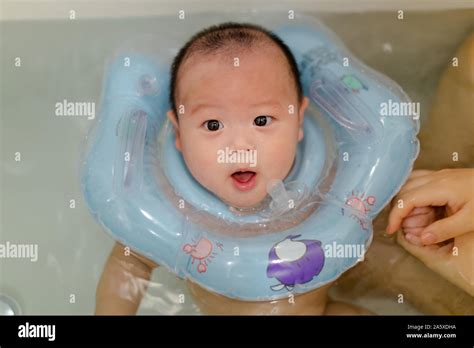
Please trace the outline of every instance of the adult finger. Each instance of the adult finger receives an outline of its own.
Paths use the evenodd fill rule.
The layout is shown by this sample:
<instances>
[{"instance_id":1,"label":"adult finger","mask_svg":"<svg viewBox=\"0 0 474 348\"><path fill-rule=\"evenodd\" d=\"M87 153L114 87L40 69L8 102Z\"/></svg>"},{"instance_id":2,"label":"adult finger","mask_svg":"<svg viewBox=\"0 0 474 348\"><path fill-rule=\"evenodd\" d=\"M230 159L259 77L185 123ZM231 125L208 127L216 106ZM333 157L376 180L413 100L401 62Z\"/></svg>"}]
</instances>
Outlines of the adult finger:
<instances>
[{"instance_id":1,"label":"adult finger","mask_svg":"<svg viewBox=\"0 0 474 348\"><path fill-rule=\"evenodd\" d=\"M422 232L421 236L421 240L424 245L429 245L437 243L442 242L468 232L473 229L468 222L471 218L469 210L465 207L453 215L449 217L435 221L427 227Z\"/></svg>"},{"instance_id":2,"label":"adult finger","mask_svg":"<svg viewBox=\"0 0 474 348\"><path fill-rule=\"evenodd\" d=\"M390 234L399 229L402 221L414 208L428 206L443 206L447 204L450 196L450 192L448 192L444 189L435 187L434 189L430 183L407 192L399 196L398 197L398 203L392 209L389 215L386 232Z\"/></svg>"},{"instance_id":3,"label":"adult finger","mask_svg":"<svg viewBox=\"0 0 474 348\"><path fill-rule=\"evenodd\" d=\"M415 170L410 174L409 179L419 178L417 177L425 176L429 174L431 174L436 171L430 170Z\"/></svg>"},{"instance_id":4,"label":"adult finger","mask_svg":"<svg viewBox=\"0 0 474 348\"><path fill-rule=\"evenodd\" d=\"M396 203L396 199L399 194L403 191L405 190L405 186L414 182L417 178L425 176L434 172L435 171L429 170L414 170L410 175L395 197L390 201L390 208L392 208Z\"/></svg>"},{"instance_id":5,"label":"adult finger","mask_svg":"<svg viewBox=\"0 0 474 348\"><path fill-rule=\"evenodd\" d=\"M421 186L425 185L429 183L434 179L433 176L429 175L428 176L424 175L426 176L419 176L412 179L409 179L402 187L398 193L397 196L401 195L409 191Z\"/></svg>"}]
</instances>

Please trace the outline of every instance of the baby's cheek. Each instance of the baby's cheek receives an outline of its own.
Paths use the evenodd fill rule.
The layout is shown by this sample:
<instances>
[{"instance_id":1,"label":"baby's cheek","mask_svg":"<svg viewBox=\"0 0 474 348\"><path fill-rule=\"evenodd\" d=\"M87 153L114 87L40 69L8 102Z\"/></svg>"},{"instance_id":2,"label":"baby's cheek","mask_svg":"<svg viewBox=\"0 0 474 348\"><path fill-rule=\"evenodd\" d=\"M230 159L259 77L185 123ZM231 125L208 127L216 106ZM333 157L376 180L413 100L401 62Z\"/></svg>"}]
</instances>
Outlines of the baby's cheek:
<instances>
[{"instance_id":1,"label":"baby's cheek","mask_svg":"<svg viewBox=\"0 0 474 348\"><path fill-rule=\"evenodd\" d=\"M296 148L293 144L287 144L284 146L275 146L270 148L265 154L265 169L271 178L278 178L282 180L286 177L289 172L291 168L295 158Z\"/></svg>"},{"instance_id":2,"label":"baby's cheek","mask_svg":"<svg viewBox=\"0 0 474 348\"><path fill-rule=\"evenodd\" d=\"M217 152L212 150L208 147L196 144L193 146L187 146L183 148L183 156L185 160L187 167L198 180L206 179L215 174L215 171L219 169L217 161Z\"/></svg>"}]
</instances>

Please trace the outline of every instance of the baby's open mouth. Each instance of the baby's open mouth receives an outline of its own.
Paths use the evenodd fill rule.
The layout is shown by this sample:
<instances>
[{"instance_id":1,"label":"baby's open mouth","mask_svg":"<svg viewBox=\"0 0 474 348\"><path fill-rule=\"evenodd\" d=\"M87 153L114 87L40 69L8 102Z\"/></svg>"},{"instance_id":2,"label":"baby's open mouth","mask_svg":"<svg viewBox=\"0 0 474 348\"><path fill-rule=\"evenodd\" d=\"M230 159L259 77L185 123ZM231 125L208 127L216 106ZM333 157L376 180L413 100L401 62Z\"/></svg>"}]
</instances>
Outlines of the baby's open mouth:
<instances>
[{"instance_id":1,"label":"baby's open mouth","mask_svg":"<svg viewBox=\"0 0 474 348\"><path fill-rule=\"evenodd\" d=\"M241 191L247 191L251 189L255 186L256 177L257 173L253 171L243 170L238 170L231 175L235 186Z\"/></svg>"},{"instance_id":2,"label":"baby's open mouth","mask_svg":"<svg viewBox=\"0 0 474 348\"><path fill-rule=\"evenodd\" d=\"M238 171L232 174L232 175L234 179L241 183L245 183L252 179L252 178L255 174L255 172L249 171Z\"/></svg>"}]
</instances>

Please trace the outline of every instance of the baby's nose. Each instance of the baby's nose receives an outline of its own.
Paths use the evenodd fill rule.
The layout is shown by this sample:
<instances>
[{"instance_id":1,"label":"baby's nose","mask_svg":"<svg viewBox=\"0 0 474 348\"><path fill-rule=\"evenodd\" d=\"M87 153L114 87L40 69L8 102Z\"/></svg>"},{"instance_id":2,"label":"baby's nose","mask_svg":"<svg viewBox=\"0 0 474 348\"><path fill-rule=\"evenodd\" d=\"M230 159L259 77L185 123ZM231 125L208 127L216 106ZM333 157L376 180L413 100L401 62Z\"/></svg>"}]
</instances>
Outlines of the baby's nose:
<instances>
[{"instance_id":1,"label":"baby's nose","mask_svg":"<svg viewBox=\"0 0 474 348\"><path fill-rule=\"evenodd\" d=\"M237 151L240 150L250 151L255 149L253 148L255 148L253 140L251 138L250 134L247 132L235 132L235 133L232 138L232 149Z\"/></svg>"},{"instance_id":2,"label":"baby's nose","mask_svg":"<svg viewBox=\"0 0 474 348\"><path fill-rule=\"evenodd\" d=\"M253 148L252 144L244 139L236 139L233 143L233 147L237 150L249 150L253 149Z\"/></svg>"}]
</instances>

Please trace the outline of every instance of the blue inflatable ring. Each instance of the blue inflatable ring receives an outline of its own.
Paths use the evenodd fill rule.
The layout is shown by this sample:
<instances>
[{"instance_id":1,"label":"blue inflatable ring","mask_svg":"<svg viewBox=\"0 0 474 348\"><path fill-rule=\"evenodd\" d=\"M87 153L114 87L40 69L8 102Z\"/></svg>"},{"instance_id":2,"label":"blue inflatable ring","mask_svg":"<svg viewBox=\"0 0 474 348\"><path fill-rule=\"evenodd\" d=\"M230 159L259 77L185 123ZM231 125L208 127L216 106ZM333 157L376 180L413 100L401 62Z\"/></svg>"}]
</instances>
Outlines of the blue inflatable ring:
<instances>
[{"instance_id":1,"label":"blue inflatable ring","mask_svg":"<svg viewBox=\"0 0 474 348\"><path fill-rule=\"evenodd\" d=\"M124 52L112 60L106 73L99 119L87 141L88 147L82 166L82 188L86 203L97 221L117 240L144 256L211 291L236 299L255 301L271 300L309 291L331 282L362 259L372 239L372 220L400 188L411 170L419 148L416 136L419 128L418 117L395 117L380 114L383 103L410 103L409 99L395 83L364 65L352 56L333 34L316 21L269 27L288 44L298 63L305 93L312 101L305 116L305 137L299 144L294 167L284 182L283 199L293 197L296 201L293 209L275 213L272 197L261 211L245 212L231 211L225 204L194 180L174 144L174 132L165 116L170 107L168 101L169 67L173 57L168 49L158 57L137 52Z\"/></svg>"}]
</instances>

